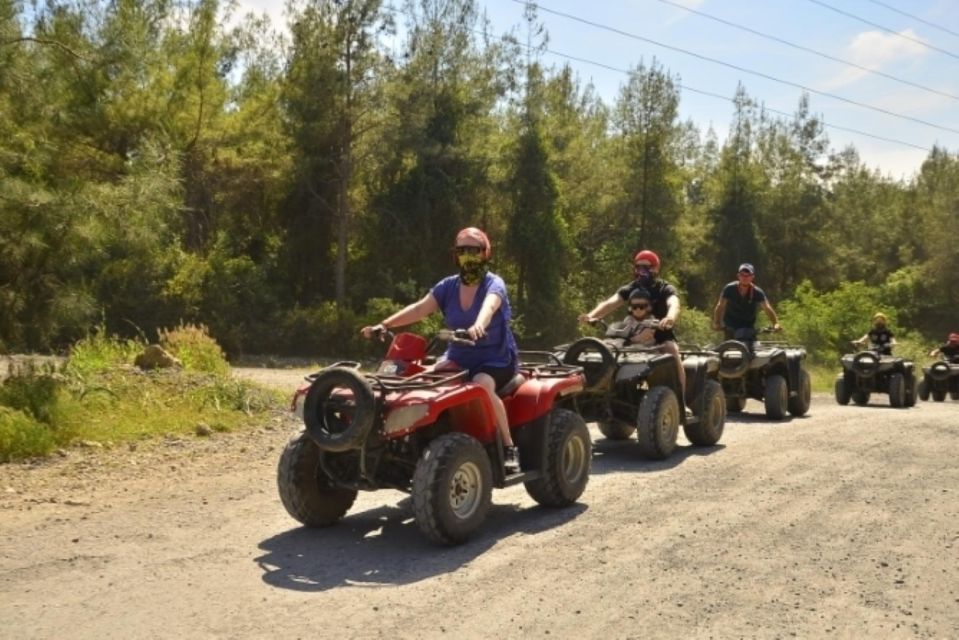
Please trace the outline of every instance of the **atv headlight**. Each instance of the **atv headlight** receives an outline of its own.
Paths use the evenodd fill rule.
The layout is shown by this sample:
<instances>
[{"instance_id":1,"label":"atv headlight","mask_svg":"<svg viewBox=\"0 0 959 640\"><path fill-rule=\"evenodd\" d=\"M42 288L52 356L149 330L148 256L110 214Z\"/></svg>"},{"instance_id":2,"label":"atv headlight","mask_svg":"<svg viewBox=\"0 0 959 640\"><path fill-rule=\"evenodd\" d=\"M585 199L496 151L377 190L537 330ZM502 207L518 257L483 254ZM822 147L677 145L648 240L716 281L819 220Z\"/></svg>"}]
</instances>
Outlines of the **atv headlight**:
<instances>
[{"instance_id":1,"label":"atv headlight","mask_svg":"<svg viewBox=\"0 0 959 640\"><path fill-rule=\"evenodd\" d=\"M428 413L430 405L423 403L404 406L394 409L386 416L383 429L384 433L389 434L405 430L411 427Z\"/></svg>"}]
</instances>

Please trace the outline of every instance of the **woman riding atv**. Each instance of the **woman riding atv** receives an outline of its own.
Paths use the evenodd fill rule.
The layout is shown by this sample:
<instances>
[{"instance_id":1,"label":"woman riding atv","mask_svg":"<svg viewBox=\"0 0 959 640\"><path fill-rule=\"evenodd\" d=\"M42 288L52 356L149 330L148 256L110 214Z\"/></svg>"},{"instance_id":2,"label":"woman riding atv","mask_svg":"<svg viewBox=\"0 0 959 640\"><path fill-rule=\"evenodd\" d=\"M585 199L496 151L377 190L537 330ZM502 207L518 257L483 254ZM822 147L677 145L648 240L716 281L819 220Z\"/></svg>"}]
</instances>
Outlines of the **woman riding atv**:
<instances>
[{"instance_id":1,"label":"woman riding atv","mask_svg":"<svg viewBox=\"0 0 959 640\"><path fill-rule=\"evenodd\" d=\"M934 357L941 356L942 359L953 364L959 364L959 333L953 332L948 335L946 343L929 352L929 356Z\"/></svg>"}]
</instances>

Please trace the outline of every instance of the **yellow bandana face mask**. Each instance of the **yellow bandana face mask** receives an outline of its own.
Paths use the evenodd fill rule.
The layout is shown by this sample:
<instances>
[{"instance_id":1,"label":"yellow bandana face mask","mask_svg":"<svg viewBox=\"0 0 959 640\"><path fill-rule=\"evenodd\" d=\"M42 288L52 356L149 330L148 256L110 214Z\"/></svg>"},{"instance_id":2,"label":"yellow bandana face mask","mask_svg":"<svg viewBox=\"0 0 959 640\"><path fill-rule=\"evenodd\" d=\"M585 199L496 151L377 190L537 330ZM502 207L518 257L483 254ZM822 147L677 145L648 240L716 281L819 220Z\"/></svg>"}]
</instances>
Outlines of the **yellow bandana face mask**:
<instances>
[{"instance_id":1,"label":"yellow bandana face mask","mask_svg":"<svg viewBox=\"0 0 959 640\"><path fill-rule=\"evenodd\" d=\"M486 261L482 256L464 253L456 256L456 260L460 273L460 277L463 283L469 286L478 284L487 271L487 265Z\"/></svg>"}]
</instances>

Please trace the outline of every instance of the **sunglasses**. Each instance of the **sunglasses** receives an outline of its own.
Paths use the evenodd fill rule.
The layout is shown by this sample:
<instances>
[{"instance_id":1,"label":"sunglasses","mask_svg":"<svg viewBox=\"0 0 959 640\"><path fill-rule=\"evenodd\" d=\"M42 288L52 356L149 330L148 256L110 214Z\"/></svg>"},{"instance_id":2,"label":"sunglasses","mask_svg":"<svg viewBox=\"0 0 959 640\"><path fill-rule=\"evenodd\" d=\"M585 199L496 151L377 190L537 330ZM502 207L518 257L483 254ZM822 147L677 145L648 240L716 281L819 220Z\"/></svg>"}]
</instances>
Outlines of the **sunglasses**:
<instances>
[{"instance_id":1,"label":"sunglasses","mask_svg":"<svg viewBox=\"0 0 959 640\"><path fill-rule=\"evenodd\" d=\"M644 310L649 308L650 307L649 303L633 303L629 305L631 309L637 309Z\"/></svg>"},{"instance_id":2,"label":"sunglasses","mask_svg":"<svg viewBox=\"0 0 959 640\"><path fill-rule=\"evenodd\" d=\"M483 248L476 246L454 246L454 252L458 255L468 254L469 255L478 255L483 252Z\"/></svg>"}]
</instances>

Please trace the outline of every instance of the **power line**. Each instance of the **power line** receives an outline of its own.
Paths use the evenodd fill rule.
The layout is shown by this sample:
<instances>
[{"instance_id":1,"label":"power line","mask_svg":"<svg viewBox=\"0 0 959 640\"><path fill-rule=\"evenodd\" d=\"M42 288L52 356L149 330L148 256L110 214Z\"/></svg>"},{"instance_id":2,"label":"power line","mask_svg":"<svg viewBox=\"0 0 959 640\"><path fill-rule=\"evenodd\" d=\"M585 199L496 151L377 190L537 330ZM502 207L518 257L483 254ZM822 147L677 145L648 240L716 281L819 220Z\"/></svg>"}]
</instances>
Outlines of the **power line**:
<instances>
[{"instance_id":1,"label":"power line","mask_svg":"<svg viewBox=\"0 0 959 640\"><path fill-rule=\"evenodd\" d=\"M810 2L873 27L877 28L899 37L921 45L929 49L939 52L957 59L959 59L959 55L927 43L921 40L898 32L892 29L870 21L851 13L845 11L831 5L820 0L807 0Z\"/></svg>"},{"instance_id":2,"label":"power line","mask_svg":"<svg viewBox=\"0 0 959 640\"><path fill-rule=\"evenodd\" d=\"M539 10L630 38L648 43L706 61L730 68L802 90L814 94L823 96L849 104L947 132L959 134L959 129L943 126L918 118L902 114L835 94L817 90L802 84L782 79L774 76L700 54L678 47L666 44L616 28L556 10L545 7L537 3L526 0L512 0L518 4L531 5Z\"/></svg>"},{"instance_id":3,"label":"power line","mask_svg":"<svg viewBox=\"0 0 959 640\"><path fill-rule=\"evenodd\" d=\"M671 0L657 0L662 3L729 26L790 47L836 62L907 85L959 101L959 96L933 88L877 70L869 68L847 60L842 59L820 51L794 43L770 34L759 31L738 23L734 22L694 9L685 6Z\"/></svg>"},{"instance_id":4,"label":"power line","mask_svg":"<svg viewBox=\"0 0 959 640\"><path fill-rule=\"evenodd\" d=\"M922 151L931 152L930 148L921 146L916 144L896 139L882 136L857 129L823 122L824 127L852 133L879 140L914 148ZM628 75L630 71L603 63L545 48L544 52L569 60L587 64ZM681 90L688 91L729 102L736 102L727 96L695 88L680 82L676 84ZM762 108L768 112L792 118L794 114L768 107L764 103ZM483 35L490 36L488 33L475 31ZM521 43L516 43L524 47Z\"/></svg>"},{"instance_id":5,"label":"power line","mask_svg":"<svg viewBox=\"0 0 959 640\"><path fill-rule=\"evenodd\" d=\"M875 4L881 6L889 10L927 25L945 32L957 37L959 37L959 33L937 24L926 20L918 16L908 13L879 0L867 0Z\"/></svg>"}]
</instances>

